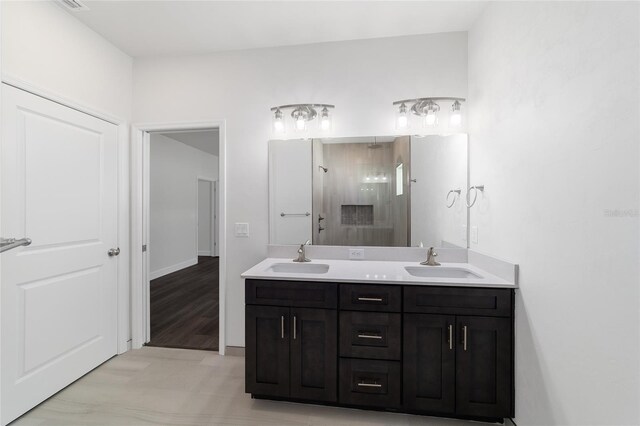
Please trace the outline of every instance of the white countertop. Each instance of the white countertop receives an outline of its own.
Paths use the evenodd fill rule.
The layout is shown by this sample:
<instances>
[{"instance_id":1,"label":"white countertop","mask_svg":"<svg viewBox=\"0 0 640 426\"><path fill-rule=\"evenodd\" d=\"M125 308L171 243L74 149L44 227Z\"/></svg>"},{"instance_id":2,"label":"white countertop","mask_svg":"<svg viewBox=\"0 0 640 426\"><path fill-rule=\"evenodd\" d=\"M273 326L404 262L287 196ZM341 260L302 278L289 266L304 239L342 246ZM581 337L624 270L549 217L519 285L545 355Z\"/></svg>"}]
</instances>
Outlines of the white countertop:
<instances>
[{"instance_id":1,"label":"white countertop","mask_svg":"<svg viewBox=\"0 0 640 426\"><path fill-rule=\"evenodd\" d=\"M292 280L299 281L361 283L400 284L438 286L488 287L497 288L517 288L517 284L503 279L469 263L443 263L439 266L421 266L418 262L400 261L337 260L333 259L318 259L308 263L297 265L320 264L328 265L330 269L325 273L275 272L270 269L274 264L288 263L295 264L291 258L275 258L271 257L264 260L243 273L240 277L245 278L275 280ZM481 278L417 277L408 273L405 267L428 268L457 268L466 270L481 276Z\"/></svg>"}]
</instances>

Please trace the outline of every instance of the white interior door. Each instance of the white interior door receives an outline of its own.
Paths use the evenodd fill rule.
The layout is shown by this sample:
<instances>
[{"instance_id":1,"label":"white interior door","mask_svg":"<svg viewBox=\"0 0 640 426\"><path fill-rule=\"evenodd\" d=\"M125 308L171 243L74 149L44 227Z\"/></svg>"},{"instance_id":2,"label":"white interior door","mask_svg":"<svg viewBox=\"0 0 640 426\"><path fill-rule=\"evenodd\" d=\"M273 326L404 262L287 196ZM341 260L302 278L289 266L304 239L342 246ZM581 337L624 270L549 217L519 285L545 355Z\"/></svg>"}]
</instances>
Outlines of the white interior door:
<instances>
[{"instance_id":1,"label":"white interior door","mask_svg":"<svg viewBox=\"0 0 640 426\"><path fill-rule=\"evenodd\" d=\"M117 126L34 95L2 84L1 199L1 237L30 238L33 244L1 253L0 334L0 360L1 368L0 411L1 423L5 425L117 353L117 257L108 255L109 249L117 247Z\"/></svg>"}]
</instances>

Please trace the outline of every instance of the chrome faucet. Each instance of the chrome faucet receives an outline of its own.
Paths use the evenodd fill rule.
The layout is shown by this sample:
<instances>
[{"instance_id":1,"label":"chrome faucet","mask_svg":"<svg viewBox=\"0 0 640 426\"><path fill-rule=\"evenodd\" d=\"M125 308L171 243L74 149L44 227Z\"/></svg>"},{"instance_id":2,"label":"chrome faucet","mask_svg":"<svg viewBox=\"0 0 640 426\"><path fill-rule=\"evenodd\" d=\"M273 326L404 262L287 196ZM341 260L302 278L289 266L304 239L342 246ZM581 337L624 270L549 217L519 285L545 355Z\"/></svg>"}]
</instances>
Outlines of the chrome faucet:
<instances>
[{"instance_id":1,"label":"chrome faucet","mask_svg":"<svg viewBox=\"0 0 640 426\"><path fill-rule=\"evenodd\" d=\"M424 261L419 264L421 265L436 266L440 266L440 263L435 260L435 258L439 255L435 252L434 247L430 247L427 252L427 260Z\"/></svg>"},{"instance_id":2,"label":"chrome faucet","mask_svg":"<svg viewBox=\"0 0 640 426\"><path fill-rule=\"evenodd\" d=\"M293 260L293 262L311 262L311 260L306 257L305 250L305 246L309 244L311 240L307 240L304 244L301 244L297 252L298 252L298 258Z\"/></svg>"}]
</instances>

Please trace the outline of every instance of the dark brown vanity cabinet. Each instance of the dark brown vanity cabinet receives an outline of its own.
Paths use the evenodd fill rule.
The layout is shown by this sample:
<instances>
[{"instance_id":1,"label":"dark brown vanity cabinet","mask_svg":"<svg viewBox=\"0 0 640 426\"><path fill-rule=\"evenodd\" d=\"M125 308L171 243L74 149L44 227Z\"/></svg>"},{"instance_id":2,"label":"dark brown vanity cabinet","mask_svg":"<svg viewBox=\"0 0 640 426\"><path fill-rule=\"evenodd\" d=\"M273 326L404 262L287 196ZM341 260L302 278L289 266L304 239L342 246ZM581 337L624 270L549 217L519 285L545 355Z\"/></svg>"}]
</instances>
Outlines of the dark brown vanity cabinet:
<instances>
[{"instance_id":1,"label":"dark brown vanity cabinet","mask_svg":"<svg viewBox=\"0 0 640 426\"><path fill-rule=\"evenodd\" d=\"M513 326L514 290L507 289L332 283L257 280L247 279L246 287L246 391L257 397L312 401L349 406L488 420L514 416L514 363Z\"/></svg>"},{"instance_id":2,"label":"dark brown vanity cabinet","mask_svg":"<svg viewBox=\"0 0 640 426\"><path fill-rule=\"evenodd\" d=\"M337 398L337 325L336 296L331 296L331 287L337 292L335 284L329 288L299 285L292 283L276 286L276 291L262 291L265 282L247 282L247 300L256 300L256 296L263 296L261 302L267 304L279 304L283 306L246 305L246 391L258 396L289 398L316 401L335 402ZM305 305L318 306L325 306L333 309L315 308L306 308Z\"/></svg>"},{"instance_id":3,"label":"dark brown vanity cabinet","mask_svg":"<svg viewBox=\"0 0 640 426\"><path fill-rule=\"evenodd\" d=\"M403 402L406 410L470 417L486 417L501 418L514 416L513 339L513 291L506 289L478 289L427 287L411 287L405 289L404 337L403 364L404 389Z\"/></svg>"}]
</instances>

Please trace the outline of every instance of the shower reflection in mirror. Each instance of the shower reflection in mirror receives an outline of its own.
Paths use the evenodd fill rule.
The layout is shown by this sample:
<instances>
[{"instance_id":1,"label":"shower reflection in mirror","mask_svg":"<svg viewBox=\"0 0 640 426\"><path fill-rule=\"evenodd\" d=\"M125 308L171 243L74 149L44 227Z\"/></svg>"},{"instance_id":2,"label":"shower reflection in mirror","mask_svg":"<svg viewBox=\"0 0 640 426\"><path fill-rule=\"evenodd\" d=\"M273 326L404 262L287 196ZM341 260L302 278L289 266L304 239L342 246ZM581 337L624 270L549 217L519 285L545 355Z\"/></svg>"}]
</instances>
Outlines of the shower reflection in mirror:
<instances>
[{"instance_id":1,"label":"shower reflection in mirror","mask_svg":"<svg viewBox=\"0 0 640 426\"><path fill-rule=\"evenodd\" d=\"M461 188L468 188L467 134L446 135L335 138L296 140L271 140L269 147L269 159L270 244L297 244L311 238L313 245L386 246L404 247L408 246L467 247L467 208L463 199L460 203ZM281 211L313 211L310 216L279 216Z\"/></svg>"}]
</instances>

